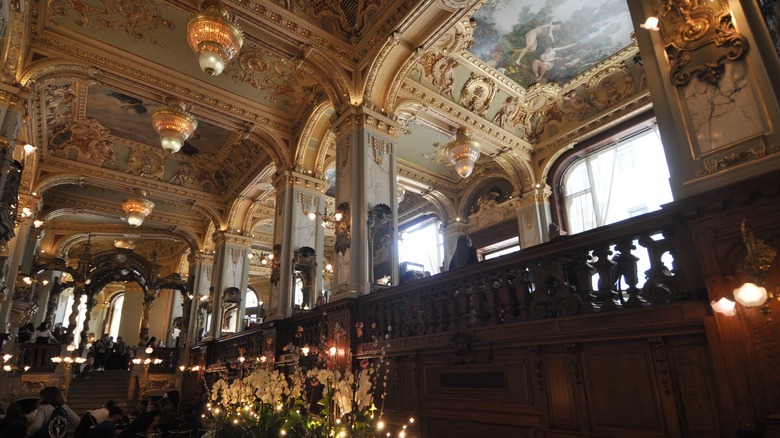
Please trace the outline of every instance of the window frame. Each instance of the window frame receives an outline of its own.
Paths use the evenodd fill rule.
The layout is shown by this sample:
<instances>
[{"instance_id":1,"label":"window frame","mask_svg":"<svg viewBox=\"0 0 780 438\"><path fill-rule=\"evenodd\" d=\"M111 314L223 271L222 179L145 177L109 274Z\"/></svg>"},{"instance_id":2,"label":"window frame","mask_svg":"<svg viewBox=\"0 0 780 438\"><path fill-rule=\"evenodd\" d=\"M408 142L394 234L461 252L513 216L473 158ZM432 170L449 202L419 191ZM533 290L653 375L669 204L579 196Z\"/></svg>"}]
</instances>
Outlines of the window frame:
<instances>
[{"instance_id":1,"label":"window frame","mask_svg":"<svg viewBox=\"0 0 780 438\"><path fill-rule=\"evenodd\" d=\"M624 139L628 138L657 124L654 111L652 109L587 138L583 139L572 149L563 154L553 165L548 174L546 182L552 189L551 210L551 220L563 230L568 232L570 228L566 218L565 193L563 182L566 172L574 163L599 150L615 144Z\"/></svg>"}]
</instances>

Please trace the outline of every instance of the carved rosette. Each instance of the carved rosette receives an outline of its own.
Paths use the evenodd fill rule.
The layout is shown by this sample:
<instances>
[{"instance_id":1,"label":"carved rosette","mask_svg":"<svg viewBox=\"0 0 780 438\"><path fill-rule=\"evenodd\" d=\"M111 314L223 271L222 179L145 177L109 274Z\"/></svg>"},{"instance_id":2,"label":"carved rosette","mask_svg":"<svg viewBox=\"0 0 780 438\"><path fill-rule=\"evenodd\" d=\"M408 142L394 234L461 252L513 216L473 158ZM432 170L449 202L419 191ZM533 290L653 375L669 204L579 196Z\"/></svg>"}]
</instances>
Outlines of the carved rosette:
<instances>
[{"instance_id":1,"label":"carved rosette","mask_svg":"<svg viewBox=\"0 0 780 438\"><path fill-rule=\"evenodd\" d=\"M495 82L488 78L472 72L469 79L465 83L461 91L459 102L461 105L478 115L484 117L491 104L497 90Z\"/></svg>"},{"instance_id":2,"label":"carved rosette","mask_svg":"<svg viewBox=\"0 0 780 438\"><path fill-rule=\"evenodd\" d=\"M748 46L747 38L735 29L730 10L726 0L688 2L664 0L661 5L663 16L660 26L671 71L671 82L677 86L686 85L693 76L716 86L724 71L724 64L727 60L734 61L740 59L746 54Z\"/></svg>"}]
</instances>

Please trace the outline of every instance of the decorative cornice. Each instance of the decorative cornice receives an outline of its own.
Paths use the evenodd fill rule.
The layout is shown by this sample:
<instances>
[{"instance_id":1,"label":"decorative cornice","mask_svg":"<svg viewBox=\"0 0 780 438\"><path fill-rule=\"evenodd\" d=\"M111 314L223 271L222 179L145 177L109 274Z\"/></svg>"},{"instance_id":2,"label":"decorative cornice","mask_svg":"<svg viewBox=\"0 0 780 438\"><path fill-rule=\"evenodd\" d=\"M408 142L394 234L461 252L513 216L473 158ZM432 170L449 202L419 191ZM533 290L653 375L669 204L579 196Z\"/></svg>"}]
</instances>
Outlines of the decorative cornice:
<instances>
[{"instance_id":1,"label":"decorative cornice","mask_svg":"<svg viewBox=\"0 0 780 438\"><path fill-rule=\"evenodd\" d=\"M373 129L381 133L394 137L398 136L400 126L397 122L384 115L373 110L366 106L351 106L332 123L332 128L337 137L355 128L368 127Z\"/></svg>"},{"instance_id":2,"label":"decorative cornice","mask_svg":"<svg viewBox=\"0 0 780 438\"><path fill-rule=\"evenodd\" d=\"M420 101L432 111L435 111L447 118L464 126L469 127L481 137L489 140L495 145L509 146L526 154L530 154L532 150L528 143L515 136L507 134L503 129L499 130L490 122L483 118L474 116L467 114L461 106L454 102L448 100L437 94L431 92L426 88L405 81L401 88L403 92Z\"/></svg>"},{"instance_id":3,"label":"decorative cornice","mask_svg":"<svg viewBox=\"0 0 780 438\"><path fill-rule=\"evenodd\" d=\"M277 192L284 190L284 187L289 186L308 191L323 193L328 189L328 183L311 175L307 175L290 171L286 171L281 173L274 179L273 184Z\"/></svg>"}]
</instances>

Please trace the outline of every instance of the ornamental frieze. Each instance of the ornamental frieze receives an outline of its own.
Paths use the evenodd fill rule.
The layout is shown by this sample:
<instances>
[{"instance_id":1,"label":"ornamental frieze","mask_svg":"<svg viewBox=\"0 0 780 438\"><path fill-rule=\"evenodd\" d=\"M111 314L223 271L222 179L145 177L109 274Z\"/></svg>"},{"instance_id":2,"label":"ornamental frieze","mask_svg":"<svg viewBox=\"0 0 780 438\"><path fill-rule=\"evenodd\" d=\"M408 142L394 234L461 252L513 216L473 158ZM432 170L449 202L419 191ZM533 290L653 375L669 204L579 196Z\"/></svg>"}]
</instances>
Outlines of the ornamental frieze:
<instances>
[{"instance_id":1,"label":"ornamental frieze","mask_svg":"<svg viewBox=\"0 0 780 438\"><path fill-rule=\"evenodd\" d=\"M122 30L135 41L147 40L158 47L165 47L164 41L170 35L158 35L160 30L176 30L175 25L170 21L162 17L162 9L147 0L101 0L100 5L83 1L61 0L50 0L48 4L49 11L56 16L67 17L74 16L76 25L93 29L102 28L113 30Z\"/></svg>"}]
</instances>

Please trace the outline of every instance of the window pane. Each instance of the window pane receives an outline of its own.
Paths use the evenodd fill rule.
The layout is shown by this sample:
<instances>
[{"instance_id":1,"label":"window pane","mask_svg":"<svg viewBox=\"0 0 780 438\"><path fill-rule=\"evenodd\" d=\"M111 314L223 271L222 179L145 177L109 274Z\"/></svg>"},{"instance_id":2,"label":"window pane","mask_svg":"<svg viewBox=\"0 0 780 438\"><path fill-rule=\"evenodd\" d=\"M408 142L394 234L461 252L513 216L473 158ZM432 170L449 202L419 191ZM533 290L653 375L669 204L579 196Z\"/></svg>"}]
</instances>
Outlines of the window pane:
<instances>
[{"instance_id":1,"label":"window pane","mask_svg":"<svg viewBox=\"0 0 780 438\"><path fill-rule=\"evenodd\" d=\"M421 227L402 232L402 238L399 242L399 262L411 262L423 265L424 270L434 274L439 272L439 268L442 264L442 244L438 231L439 221L431 221Z\"/></svg>"},{"instance_id":2,"label":"window pane","mask_svg":"<svg viewBox=\"0 0 780 438\"><path fill-rule=\"evenodd\" d=\"M573 234L616 222L648 212L658 210L660 206L673 200L669 183L669 174L662 145L658 136L654 130L647 130L628 139L589 154L586 158L575 163L566 171L563 180L564 205L566 212L568 233Z\"/></svg>"}]
</instances>

